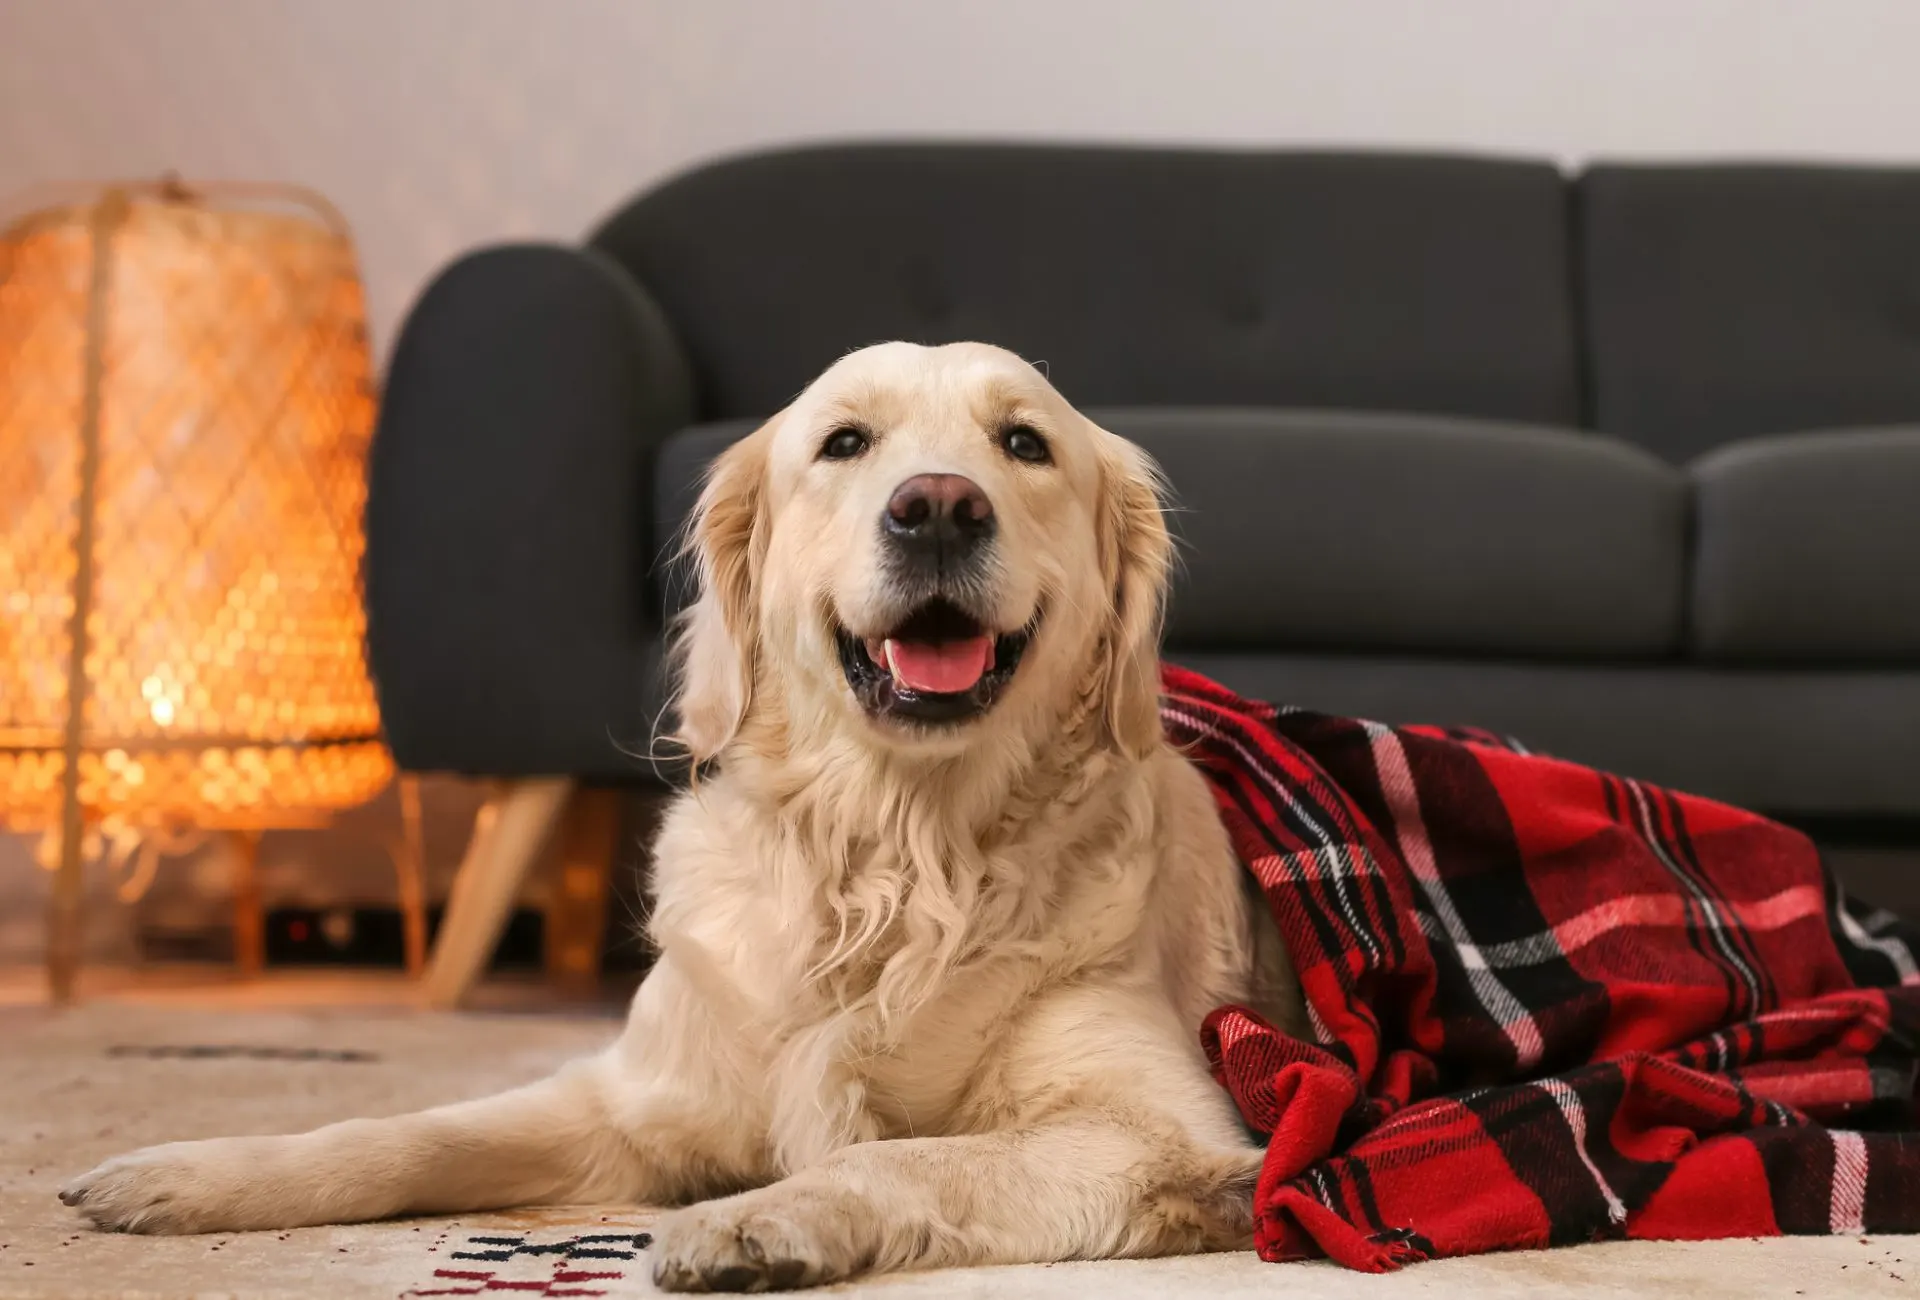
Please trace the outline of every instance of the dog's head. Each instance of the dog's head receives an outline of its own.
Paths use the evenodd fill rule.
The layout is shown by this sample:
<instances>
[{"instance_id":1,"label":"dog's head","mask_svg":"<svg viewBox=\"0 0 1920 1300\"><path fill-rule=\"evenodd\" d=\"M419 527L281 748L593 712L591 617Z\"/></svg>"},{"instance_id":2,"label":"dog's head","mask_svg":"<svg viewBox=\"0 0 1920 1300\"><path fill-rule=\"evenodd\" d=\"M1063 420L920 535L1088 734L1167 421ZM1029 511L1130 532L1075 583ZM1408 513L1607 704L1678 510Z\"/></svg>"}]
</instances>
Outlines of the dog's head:
<instances>
[{"instance_id":1,"label":"dog's head","mask_svg":"<svg viewBox=\"0 0 1920 1300\"><path fill-rule=\"evenodd\" d=\"M1075 412L1032 365L1003 350L973 343L931 348L895 342L858 351L834 365L779 415L716 460L688 536L702 586L677 635L680 738L697 761L715 757L762 711L778 709L790 735L819 741L844 735L896 751L949 754L1008 730L1032 738L1071 720L1091 719L1105 742L1136 756L1158 743L1157 648L1171 550L1153 466L1144 453Z\"/></svg>"}]
</instances>

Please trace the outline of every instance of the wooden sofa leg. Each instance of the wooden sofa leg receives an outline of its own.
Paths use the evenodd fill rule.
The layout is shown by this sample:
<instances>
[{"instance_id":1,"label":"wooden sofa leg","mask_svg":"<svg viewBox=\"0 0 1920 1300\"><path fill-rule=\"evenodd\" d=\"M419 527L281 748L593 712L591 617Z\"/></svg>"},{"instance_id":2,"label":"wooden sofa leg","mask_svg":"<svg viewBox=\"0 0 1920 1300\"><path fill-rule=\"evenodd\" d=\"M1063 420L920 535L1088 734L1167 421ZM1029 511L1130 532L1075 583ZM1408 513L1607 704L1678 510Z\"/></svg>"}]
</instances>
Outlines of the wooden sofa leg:
<instances>
[{"instance_id":1,"label":"wooden sofa leg","mask_svg":"<svg viewBox=\"0 0 1920 1300\"><path fill-rule=\"evenodd\" d=\"M509 783L480 810L466 854L459 868L425 976L424 997L429 1006L445 1009L458 1006L469 994L498 943L514 901L547 842L575 787L570 777L524 779Z\"/></svg>"},{"instance_id":2,"label":"wooden sofa leg","mask_svg":"<svg viewBox=\"0 0 1920 1300\"><path fill-rule=\"evenodd\" d=\"M265 916L258 876L258 862L260 835L258 831L234 831L228 835L229 858L232 865L232 884L234 915L234 947L235 963L242 978L257 979L263 973L265 961Z\"/></svg>"},{"instance_id":3,"label":"wooden sofa leg","mask_svg":"<svg viewBox=\"0 0 1920 1300\"><path fill-rule=\"evenodd\" d=\"M575 793L561 826L558 872L544 917L544 941L547 978L555 990L568 998L583 999L599 993L607 912L613 865L619 852L623 809L620 791L590 788Z\"/></svg>"},{"instance_id":4,"label":"wooden sofa leg","mask_svg":"<svg viewBox=\"0 0 1920 1300\"><path fill-rule=\"evenodd\" d=\"M410 979L423 980L427 962L427 907L425 877L425 840L419 775L403 772L396 782L401 814L401 833L392 850L396 870L397 890L403 924L403 947L405 967Z\"/></svg>"}]
</instances>

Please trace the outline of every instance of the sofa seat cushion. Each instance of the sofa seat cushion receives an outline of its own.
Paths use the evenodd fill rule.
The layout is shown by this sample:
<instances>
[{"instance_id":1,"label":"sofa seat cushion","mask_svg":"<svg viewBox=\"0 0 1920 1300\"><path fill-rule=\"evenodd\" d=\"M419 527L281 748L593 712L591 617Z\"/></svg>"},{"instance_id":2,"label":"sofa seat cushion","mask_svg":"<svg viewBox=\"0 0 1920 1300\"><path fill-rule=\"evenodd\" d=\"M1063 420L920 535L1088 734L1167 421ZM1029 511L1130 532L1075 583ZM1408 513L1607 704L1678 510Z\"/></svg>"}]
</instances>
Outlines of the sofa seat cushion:
<instances>
[{"instance_id":1,"label":"sofa seat cushion","mask_svg":"<svg viewBox=\"0 0 1920 1300\"><path fill-rule=\"evenodd\" d=\"M1475 727L1515 737L1532 750L1779 816L1908 820L1920 815L1920 673L1891 668L1801 669L1713 666L1675 662L1594 664L1396 655L1213 653L1191 652L1168 657L1253 698L1383 722Z\"/></svg>"},{"instance_id":2,"label":"sofa seat cushion","mask_svg":"<svg viewBox=\"0 0 1920 1300\"><path fill-rule=\"evenodd\" d=\"M1648 453L1611 438L1550 427L1403 415L1228 409L1135 409L1094 412L1108 428L1141 444L1162 463L1176 498L1170 521L1183 546L1167 638L1174 649L1302 648L1618 658L1669 656L1681 644L1688 504L1684 475Z\"/></svg>"},{"instance_id":3,"label":"sofa seat cushion","mask_svg":"<svg viewBox=\"0 0 1920 1300\"><path fill-rule=\"evenodd\" d=\"M680 557L684 530L701 491L709 465L722 451L758 428L762 421L755 419L738 419L691 426L671 436L662 446L655 459L653 512L654 528L654 593L663 616L672 616L693 598L696 578L692 567Z\"/></svg>"},{"instance_id":4,"label":"sofa seat cushion","mask_svg":"<svg viewBox=\"0 0 1920 1300\"><path fill-rule=\"evenodd\" d=\"M1700 656L1719 660L1913 664L1920 661L1920 425L1778 436L1732 444L1696 462L1697 538L1690 607L1692 645Z\"/></svg>"},{"instance_id":5,"label":"sofa seat cushion","mask_svg":"<svg viewBox=\"0 0 1920 1300\"><path fill-rule=\"evenodd\" d=\"M1635 658L1671 655L1682 641L1687 504L1685 476L1657 458L1614 439L1550 427L1402 415L1243 409L1132 408L1092 412L1093 418L1144 447L1165 469L1174 497L1169 520L1182 549L1167 638L1174 648L1299 648ZM665 606L676 609L686 596L688 575L667 562L710 459L758 424L741 419L694 427L672 437L657 460L655 517Z\"/></svg>"}]
</instances>

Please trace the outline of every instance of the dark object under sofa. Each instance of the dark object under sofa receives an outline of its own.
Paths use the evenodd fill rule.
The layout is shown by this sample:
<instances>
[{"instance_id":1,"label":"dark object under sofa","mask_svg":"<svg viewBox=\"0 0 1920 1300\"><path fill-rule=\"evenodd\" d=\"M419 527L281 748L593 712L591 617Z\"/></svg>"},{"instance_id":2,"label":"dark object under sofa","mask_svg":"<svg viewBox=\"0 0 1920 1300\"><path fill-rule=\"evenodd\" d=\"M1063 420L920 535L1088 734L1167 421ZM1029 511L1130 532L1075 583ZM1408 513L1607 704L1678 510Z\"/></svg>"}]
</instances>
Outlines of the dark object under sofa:
<instances>
[{"instance_id":1,"label":"dark object under sofa","mask_svg":"<svg viewBox=\"0 0 1920 1300\"><path fill-rule=\"evenodd\" d=\"M1796 819L1920 826L1920 172L1795 166L1599 166L1573 177L1544 162L1405 155L894 144L769 152L701 168L636 198L579 246L518 244L477 250L443 272L411 311L393 357L374 451L368 515L369 644L391 743L404 768L505 776L569 774L600 783L653 780L642 752L661 708L660 627L676 596L662 561L707 461L849 348L884 339L996 341L1043 363L1068 399L1158 456L1177 492L1186 556L1168 628L1168 655L1245 693L1384 720L1472 724L1518 735L1535 748Z\"/></svg>"}]
</instances>

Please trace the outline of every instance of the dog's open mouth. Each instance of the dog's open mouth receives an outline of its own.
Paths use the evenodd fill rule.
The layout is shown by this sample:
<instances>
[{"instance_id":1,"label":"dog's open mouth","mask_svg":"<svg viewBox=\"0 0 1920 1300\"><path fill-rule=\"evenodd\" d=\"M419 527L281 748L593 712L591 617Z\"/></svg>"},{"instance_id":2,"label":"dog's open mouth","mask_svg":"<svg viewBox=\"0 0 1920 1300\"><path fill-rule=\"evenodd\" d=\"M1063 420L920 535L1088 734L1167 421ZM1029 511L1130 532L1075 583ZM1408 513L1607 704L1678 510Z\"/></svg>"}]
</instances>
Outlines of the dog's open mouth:
<instances>
[{"instance_id":1,"label":"dog's open mouth","mask_svg":"<svg viewBox=\"0 0 1920 1300\"><path fill-rule=\"evenodd\" d=\"M855 696L870 715L932 724L959 723L986 713L1010 681L1031 638L1033 625L1011 633L997 634L953 603L937 598L920 607L886 635L861 639L843 628L836 629L842 668Z\"/></svg>"}]
</instances>

